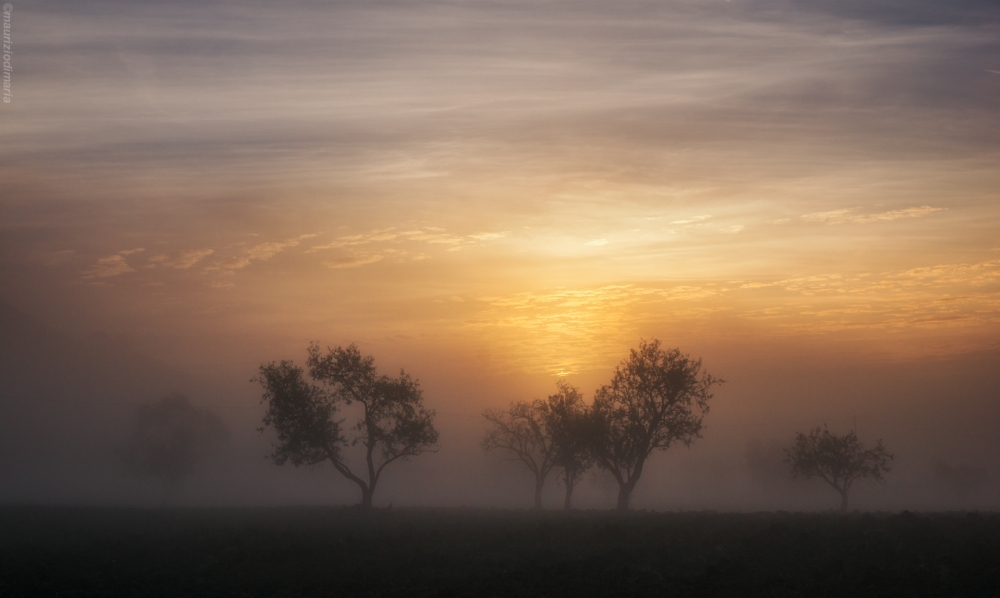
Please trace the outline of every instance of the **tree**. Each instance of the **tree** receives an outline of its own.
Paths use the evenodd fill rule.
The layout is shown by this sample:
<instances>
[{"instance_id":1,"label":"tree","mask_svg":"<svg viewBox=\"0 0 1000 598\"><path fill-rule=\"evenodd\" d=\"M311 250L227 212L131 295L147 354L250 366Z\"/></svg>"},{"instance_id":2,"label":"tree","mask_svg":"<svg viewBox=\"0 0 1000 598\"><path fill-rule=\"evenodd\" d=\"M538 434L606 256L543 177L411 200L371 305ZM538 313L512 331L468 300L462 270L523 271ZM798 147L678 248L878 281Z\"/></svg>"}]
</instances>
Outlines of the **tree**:
<instances>
[{"instance_id":1,"label":"tree","mask_svg":"<svg viewBox=\"0 0 1000 598\"><path fill-rule=\"evenodd\" d=\"M227 439L228 434L220 418L211 411L197 408L183 395L174 393L151 404L140 406L136 414L132 434L119 453L127 471L132 475L156 477L168 494L193 473L199 463Z\"/></svg>"},{"instance_id":2,"label":"tree","mask_svg":"<svg viewBox=\"0 0 1000 598\"><path fill-rule=\"evenodd\" d=\"M521 461L535 476L534 508L542 509L542 495L545 479L555 465L555 450L546 428L547 406L543 401L537 400L530 403L524 401L512 402L509 408L504 410L486 410L483 415L488 426L482 442L483 451L501 450L510 453L513 459Z\"/></svg>"},{"instance_id":3,"label":"tree","mask_svg":"<svg viewBox=\"0 0 1000 598\"><path fill-rule=\"evenodd\" d=\"M818 427L812 429L808 434L798 433L792 446L786 450L786 461L792 465L792 479L818 477L835 489L841 496L840 512L846 512L848 505L848 493L853 483L860 479L871 479L881 483L884 479L884 474L890 471L890 465L894 456L886 451L880 439L872 449L865 449L854 431L842 436L832 435L824 424L822 429Z\"/></svg>"},{"instance_id":4,"label":"tree","mask_svg":"<svg viewBox=\"0 0 1000 598\"><path fill-rule=\"evenodd\" d=\"M725 382L701 371L701 360L694 360L677 349L662 350L660 340L645 341L617 366L610 385L602 386L596 393L592 408L596 431L593 447L597 465L610 473L619 485L617 509L623 511L628 509L631 495L642 474L646 460L654 451L667 449L677 441L689 446L700 434L703 418L707 411L713 385Z\"/></svg>"},{"instance_id":5,"label":"tree","mask_svg":"<svg viewBox=\"0 0 1000 598\"><path fill-rule=\"evenodd\" d=\"M591 449L592 423L589 411L578 389L563 381L558 381L558 393L548 396L545 414L545 427L548 433L553 451L552 462L563 470L563 479L566 491L564 503L564 510L570 510L574 487L581 477L593 465L593 454Z\"/></svg>"},{"instance_id":6,"label":"tree","mask_svg":"<svg viewBox=\"0 0 1000 598\"><path fill-rule=\"evenodd\" d=\"M262 402L268 405L261 431L270 426L277 432L278 440L271 458L279 465L291 460L294 465L316 464L329 460L336 470L361 488L363 507L371 507L376 486L385 468L391 463L436 450L438 434L433 425L434 412L424 408L422 393L417 382L403 371L395 378L377 373L373 356L363 356L354 344L344 348L328 349L324 355L317 344L308 348L309 376L323 387L307 381L303 370L289 361L261 365L256 379L264 389ZM359 445L364 449L365 471L356 473L348 463L344 448ZM361 416L347 429L341 428L345 419L337 419L341 406L360 405Z\"/></svg>"}]
</instances>

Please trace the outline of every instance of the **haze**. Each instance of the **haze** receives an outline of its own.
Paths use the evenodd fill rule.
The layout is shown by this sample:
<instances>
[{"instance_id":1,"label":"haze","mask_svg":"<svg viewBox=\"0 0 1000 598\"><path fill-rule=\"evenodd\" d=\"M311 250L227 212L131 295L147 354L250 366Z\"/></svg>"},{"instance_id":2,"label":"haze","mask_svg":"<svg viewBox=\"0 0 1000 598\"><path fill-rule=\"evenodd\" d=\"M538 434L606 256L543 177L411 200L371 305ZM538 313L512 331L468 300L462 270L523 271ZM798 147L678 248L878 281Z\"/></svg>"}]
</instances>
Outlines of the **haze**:
<instances>
[{"instance_id":1,"label":"haze","mask_svg":"<svg viewBox=\"0 0 1000 598\"><path fill-rule=\"evenodd\" d=\"M134 3L18 2L13 13L13 102L0 106L0 501L10 503L149 504L350 504L356 490L330 468L280 468L263 460L272 438L259 434L261 388L248 382L261 363L288 358L302 364L310 341L332 346L354 342L388 374L403 368L419 379L441 435L439 451L390 470L375 504L530 507L531 476L479 448L483 410L553 393L560 378L580 387L588 400L639 340L654 338L701 359L706 370L727 380L713 400L702 440L656 455L634 498L634 507L664 509L826 509L835 503L821 485L787 481L779 457L796 432L825 423L870 443L881 437L897 459L887 483L859 486L853 503L862 509L996 508L1000 501L1000 168L1000 10L994 2L706 1L679 2L438 2ZM128 435L136 407L176 391L221 415L231 438L226 449L172 496L123 475L115 453ZM579 489L580 507L611 508L614 487L596 472ZM971 486L941 471L973 472L987 481ZM553 476L545 504L559 505Z\"/></svg>"}]
</instances>

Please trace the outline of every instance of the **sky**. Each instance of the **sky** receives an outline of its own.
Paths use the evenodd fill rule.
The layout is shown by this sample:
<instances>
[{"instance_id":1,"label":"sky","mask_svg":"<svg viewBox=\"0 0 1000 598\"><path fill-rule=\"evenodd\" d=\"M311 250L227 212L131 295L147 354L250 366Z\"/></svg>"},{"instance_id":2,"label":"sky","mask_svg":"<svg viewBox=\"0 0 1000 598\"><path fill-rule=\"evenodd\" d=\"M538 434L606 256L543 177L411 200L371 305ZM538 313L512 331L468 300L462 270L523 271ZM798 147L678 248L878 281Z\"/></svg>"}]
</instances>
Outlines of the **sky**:
<instances>
[{"instance_id":1,"label":"sky","mask_svg":"<svg viewBox=\"0 0 1000 598\"><path fill-rule=\"evenodd\" d=\"M982 450L995 428L1000 346L1000 9L995 2L711 0L664 2L66 2L37 0L14 3L12 102L0 106L0 300L59 334L105 336L184 375L183 390L220 409L256 405L260 392L246 382L263 361L304 358L309 341L333 346L355 342L389 371L403 366L423 381L428 401L467 444L473 442L482 409L553 392L556 379L568 379L589 397L640 339L657 338L703 359L707 370L726 379L713 414L720 427L735 426L728 451L735 456L760 424L778 439L821 421L855 426L858 412L872 424L862 428L956 463L992 459ZM930 448L917 430L943 413L957 423ZM922 394L919 423L901 423L898 408ZM153 383L129 402L171 390ZM980 424L982 436L959 431Z\"/></svg>"}]
</instances>

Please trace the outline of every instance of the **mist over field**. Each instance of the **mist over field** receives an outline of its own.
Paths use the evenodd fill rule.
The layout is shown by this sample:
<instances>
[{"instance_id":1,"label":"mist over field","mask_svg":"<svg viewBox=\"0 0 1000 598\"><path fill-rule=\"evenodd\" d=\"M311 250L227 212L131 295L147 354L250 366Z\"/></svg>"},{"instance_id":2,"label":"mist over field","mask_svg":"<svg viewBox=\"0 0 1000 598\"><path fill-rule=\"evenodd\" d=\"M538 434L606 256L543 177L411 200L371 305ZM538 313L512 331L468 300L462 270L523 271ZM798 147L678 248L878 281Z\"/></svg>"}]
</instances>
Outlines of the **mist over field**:
<instances>
[{"instance_id":1,"label":"mist over field","mask_svg":"<svg viewBox=\"0 0 1000 598\"><path fill-rule=\"evenodd\" d=\"M279 467L265 459L275 439L272 433L258 433L263 411L260 387L249 382L257 364L276 357L304 360L305 348L275 355L263 347L255 360L243 359L244 347L232 348L239 358L219 355L210 374L202 378L143 355L133 344L103 335L72 336L55 333L9 305L5 306L2 434L0 438L0 498L7 504L178 506L348 505L359 501L358 490L328 465ZM824 423L837 433L854 429L869 444L880 437L897 458L885 484L859 483L852 495L853 507L868 510L926 510L995 509L999 498L994 456L998 452L996 390L999 376L993 355L888 363L842 355L820 359L816 347L782 354L773 346L764 355L707 346L701 352L706 368L728 379L712 401L703 436L688 447L676 446L653 457L633 499L633 508L661 510L827 510L837 506L832 491L818 480L792 481L784 452L796 433ZM555 391L554 380L541 376L511 383L456 357L448 370L403 357L376 361L386 369L402 365L420 379L428 407L436 410L440 450L389 468L376 496L376 506L414 507L443 506L530 508L533 482L529 473L518 463L479 448L484 431L481 409L505 406L511 399L543 397ZM120 454L134 428L137 408L179 391L220 417L229 435L180 485L166 493L157 479L129 476ZM574 495L576 508L612 509L617 487L610 475L595 468L588 472ZM563 489L557 474L551 474L546 485L545 507L560 509ZM597 371L589 378L571 378L591 401L595 386L605 382Z\"/></svg>"},{"instance_id":2,"label":"mist over field","mask_svg":"<svg viewBox=\"0 0 1000 598\"><path fill-rule=\"evenodd\" d=\"M387 375L404 370L418 380L439 436L437 450L389 465L374 497L375 506L531 508L534 481L524 466L482 448L484 411L553 395L558 380L579 387L588 406L632 348L651 338L689 355L726 383L714 388L700 439L653 453L631 500L634 510L828 511L839 499L821 480L793 480L785 455L798 433L826 424L836 435L854 431L868 447L880 439L895 458L883 484L861 480L851 490L852 510L996 510L1000 505L1000 52L1000 12L994 2L888 2L751 0L590 2L84 3L38 0L13 6L13 98L0 115L0 505L206 506L352 505L359 490L328 463L298 467L269 462L276 432L258 432L265 412L257 368L276 360L306 364L308 346L358 346ZM179 393L171 408L199 415L199 455L172 475L143 475L136 421L158 417L152 404ZM593 467L573 494L578 509L614 509L618 486L607 472ZM544 506L561 509L562 489L557 471L547 478Z\"/></svg>"}]
</instances>

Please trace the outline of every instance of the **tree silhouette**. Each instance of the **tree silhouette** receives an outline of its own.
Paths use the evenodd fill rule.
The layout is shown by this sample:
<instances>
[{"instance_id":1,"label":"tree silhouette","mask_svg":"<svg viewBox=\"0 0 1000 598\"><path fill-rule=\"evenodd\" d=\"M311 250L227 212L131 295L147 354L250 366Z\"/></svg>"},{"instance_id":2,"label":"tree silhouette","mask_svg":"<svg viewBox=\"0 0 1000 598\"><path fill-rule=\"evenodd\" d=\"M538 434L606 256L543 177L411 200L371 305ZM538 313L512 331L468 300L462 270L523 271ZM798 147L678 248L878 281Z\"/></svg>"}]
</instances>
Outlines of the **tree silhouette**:
<instances>
[{"instance_id":1,"label":"tree silhouette","mask_svg":"<svg viewBox=\"0 0 1000 598\"><path fill-rule=\"evenodd\" d=\"M162 483L165 493L169 494L194 472L197 465L226 440L228 434L220 418L211 411L194 407L185 395L174 393L153 403L139 407L135 417L133 432L119 453L127 472L133 475L155 477Z\"/></svg>"},{"instance_id":2,"label":"tree silhouette","mask_svg":"<svg viewBox=\"0 0 1000 598\"><path fill-rule=\"evenodd\" d=\"M433 425L434 412L424 408L422 393L417 382L402 370L397 378L377 374L373 356L363 356L355 345L330 349L324 355L317 344L308 348L309 374L321 387L306 380L303 370L289 361L261 365L256 379L264 389L263 402L268 404L261 431L270 426L277 432L278 442L271 456L278 465L290 460L294 465L315 464L329 460L337 471L360 487L362 495L362 507L371 507L376 486L386 466L393 462L435 450L438 434ZM344 454L344 447L358 445L363 448L366 472L354 473ZM360 405L362 414L346 431L336 417L342 404L349 406L356 403Z\"/></svg>"},{"instance_id":3,"label":"tree silhouette","mask_svg":"<svg viewBox=\"0 0 1000 598\"><path fill-rule=\"evenodd\" d=\"M545 427L548 433L553 451L552 462L562 469L566 493L564 501L564 509L571 510L573 489L584 473L592 466L594 460L591 448L593 431L592 419L588 410L578 389L563 381L558 381L558 393L548 396L545 414Z\"/></svg>"},{"instance_id":4,"label":"tree silhouette","mask_svg":"<svg viewBox=\"0 0 1000 598\"><path fill-rule=\"evenodd\" d=\"M619 485L617 509L623 511L628 509L631 495L642 474L646 459L656 450L665 450L678 441L688 445L700 436L704 414L708 411L708 401L712 398L711 387L724 381L701 371L701 360L693 360L676 349L662 350L659 340L645 341L617 366L610 385L603 386L597 391L592 408L596 432L593 447L597 465L610 472Z\"/></svg>"},{"instance_id":5,"label":"tree silhouette","mask_svg":"<svg viewBox=\"0 0 1000 598\"><path fill-rule=\"evenodd\" d=\"M487 423L487 429L481 444L484 451L502 450L510 454L512 459L520 460L535 476L534 508L542 509L542 495L545 479L555 465L556 452L546 427L548 409L546 403L538 399L530 403L524 401L512 402L508 409L498 410L486 410L483 415Z\"/></svg>"},{"instance_id":6,"label":"tree silhouette","mask_svg":"<svg viewBox=\"0 0 1000 598\"><path fill-rule=\"evenodd\" d=\"M846 512L848 505L848 493L853 483L860 479L871 479L881 483L884 479L884 473L888 472L894 456L886 451L880 439L872 449L865 449L853 430L842 437L831 434L824 424L823 428L813 428L808 434L798 433L792 446L786 450L786 459L792 466L792 479L818 477L835 489L841 496L840 512Z\"/></svg>"}]
</instances>

